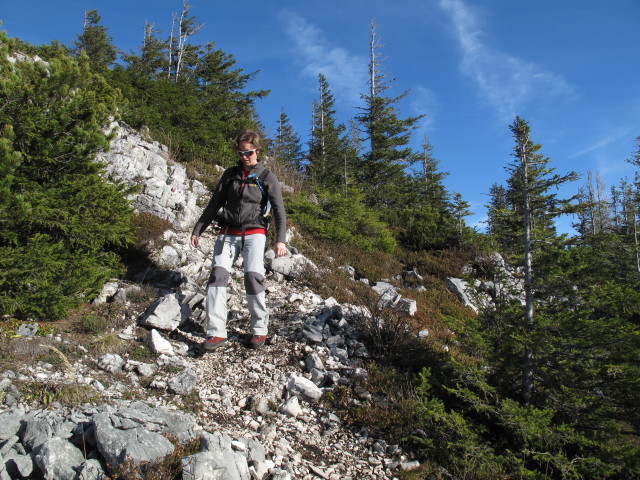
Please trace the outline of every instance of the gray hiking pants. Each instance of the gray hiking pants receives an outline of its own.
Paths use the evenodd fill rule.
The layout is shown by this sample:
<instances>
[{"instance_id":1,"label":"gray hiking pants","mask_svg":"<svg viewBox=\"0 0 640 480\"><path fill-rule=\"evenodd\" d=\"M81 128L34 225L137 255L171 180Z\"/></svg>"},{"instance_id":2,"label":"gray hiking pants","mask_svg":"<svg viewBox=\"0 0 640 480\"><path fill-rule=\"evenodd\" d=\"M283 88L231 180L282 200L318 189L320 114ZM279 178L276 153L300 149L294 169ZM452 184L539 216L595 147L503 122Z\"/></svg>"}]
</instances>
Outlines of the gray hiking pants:
<instances>
[{"instance_id":1,"label":"gray hiking pants","mask_svg":"<svg viewBox=\"0 0 640 480\"><path fill-rule=\"evenodd\" d=\"M232 266L240 253L242 253L244 266L244 283L251 320L253 335L266 335L268 330L269 313L266 306L266 299L264 283L264 254L266 239L265 234L253 234L245 236L243 249L242 245L242 236L236 235L219 235L214 248L213 265L207 288L206 305L206 312L208 320L207 336L227 338L227 287Z\"/></svg>"}]
</instances>

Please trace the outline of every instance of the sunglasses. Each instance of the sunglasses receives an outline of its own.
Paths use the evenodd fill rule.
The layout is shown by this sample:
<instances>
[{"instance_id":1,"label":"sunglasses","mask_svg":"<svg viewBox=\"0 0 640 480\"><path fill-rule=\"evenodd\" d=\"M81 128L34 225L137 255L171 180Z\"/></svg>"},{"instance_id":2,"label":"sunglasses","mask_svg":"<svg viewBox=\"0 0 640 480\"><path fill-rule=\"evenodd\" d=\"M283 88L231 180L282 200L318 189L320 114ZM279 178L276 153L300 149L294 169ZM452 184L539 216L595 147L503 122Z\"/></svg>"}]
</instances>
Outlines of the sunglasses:
<instances>
[{"instance_id":1,"label":"sunglasses","mask_svg":"<svg viewBox=\"0 0 640 480\"><path fill-rule=\"evenodd\" d=\"M257 150L258 149L253 149L251 150L242 151L238 150L237 153L242 157L247 157L253 155Z\"/></svg>"}]
</instances>

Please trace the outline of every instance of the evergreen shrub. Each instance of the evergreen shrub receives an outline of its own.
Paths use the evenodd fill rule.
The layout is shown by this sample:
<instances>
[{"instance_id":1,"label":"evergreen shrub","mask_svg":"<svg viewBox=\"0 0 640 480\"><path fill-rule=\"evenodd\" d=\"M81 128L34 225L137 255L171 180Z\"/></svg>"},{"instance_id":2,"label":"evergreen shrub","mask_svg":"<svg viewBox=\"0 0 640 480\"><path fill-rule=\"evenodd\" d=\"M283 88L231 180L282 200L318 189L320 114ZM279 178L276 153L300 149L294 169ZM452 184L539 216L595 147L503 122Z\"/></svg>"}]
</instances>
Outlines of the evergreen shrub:
<instances>
[{"instance_id":1,"label":"evergreen shrub","mask_svg":"<svg viewBox=\"0 0 640 480\"><path fill-rule=\"evenodd\" d=\"M99 292L105 280L121 273L123 269L114 251L132 241L131 212L123 186L108 183L102 176L103 167L94 161L96 151L109 148L109 136L102 130L114 117L119 99L117 91L108 86L104 78L91 72L87 57L82 54L76 62L61 49L49 49L52 56L44 62L28 58L11 63L7 58L23 46L0 32L0 104L4 105L0 112L0 171L6 174L0 186L0 313L39 320L57 320L83 301L89 300Z\"/></svg>"},{"instance_id":2,"label":"evergreen shrub","mask_svg":"<svg viewBox=\"0 0 640 480\"><path fill-rule=\"evenodd\" d=\"M388 229L375 212L367 208L359 199L355 192L350 196L345 198L341 193L335 193L324 192L317 195L318 202L313 202L302 195L290 197L286 206L288 214L292 222L310 230L322 237L342 243L345 247L350 246L369 252L377 250L389 253L396 249L396 242Z\"/></svg>"}]
</instances>

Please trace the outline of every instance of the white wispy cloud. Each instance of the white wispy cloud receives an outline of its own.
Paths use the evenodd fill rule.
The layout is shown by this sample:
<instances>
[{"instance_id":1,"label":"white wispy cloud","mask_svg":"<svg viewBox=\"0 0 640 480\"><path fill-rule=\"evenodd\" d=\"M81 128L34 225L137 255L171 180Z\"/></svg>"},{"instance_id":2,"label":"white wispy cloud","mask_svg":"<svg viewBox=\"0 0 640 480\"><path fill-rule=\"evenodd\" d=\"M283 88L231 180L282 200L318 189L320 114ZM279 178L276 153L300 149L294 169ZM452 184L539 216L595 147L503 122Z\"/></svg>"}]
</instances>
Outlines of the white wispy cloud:
<instances>
[{"instance_id":1,"label":"white wispy cloud","mask_svg":"<svg viewBox=\"0 0 640 480\"><path fill-rule=\"evenodd\" d=\"M583 156L590 153L601 151L610 145L622 142L629 142L630 146L636 127L631 121L630 124L625 125L609 132L603 136L601 135L596 138L594 142L569 156L569 158L575 158Z\"/></svg>"},{"instance_id":2,"label":"white wispy cloud","mask_svg":"<svg viewBox=\"0 0 640 480\"><path fill-rule=\"evenodd\" d=\"M484 34L477 16L462 0L440 0L440 5L450 17L455 29L455 34L462 50L461 71L475 83L483 100L495 108L502 119L510 120L531 102L538 102L542 99L564 95L573 95L575 89L560 75L549 72L539 65L515 57L507 53L494 49L482 42Z\"/></svg>"},{"instance_id":3,"label":"white wispy cloud","mask_svg":"<svg viewBox=\"0 0 640 480\"><path fill-rule=\"evenodd\" d=\"M589 153L596 151L601 150L609 145L614 142L620 139L622 135L617 133L616 133L604 138L598 139L596 142L569 156L571 159L583 156Z\"/></svg>"},{"instance_id":4,"label":"white wispy cloud","mask_svg":"<svg viewBox=\"0 0 640 480\"><path fill-rule=\"evenodd\" d=\"M305 76L316 80L319 73L323 74L327 79L333 94L337 101L341 100L350 105L360 104L360 93L367 80L367 59L354 54L343 48L336 46L332 46L324 36L322 31L298 14L288 11L282 13L281 17L285 23L287 33L294 43L297 54L297 60L302 66L301 73Z\"/></svg>"}]
</instances>

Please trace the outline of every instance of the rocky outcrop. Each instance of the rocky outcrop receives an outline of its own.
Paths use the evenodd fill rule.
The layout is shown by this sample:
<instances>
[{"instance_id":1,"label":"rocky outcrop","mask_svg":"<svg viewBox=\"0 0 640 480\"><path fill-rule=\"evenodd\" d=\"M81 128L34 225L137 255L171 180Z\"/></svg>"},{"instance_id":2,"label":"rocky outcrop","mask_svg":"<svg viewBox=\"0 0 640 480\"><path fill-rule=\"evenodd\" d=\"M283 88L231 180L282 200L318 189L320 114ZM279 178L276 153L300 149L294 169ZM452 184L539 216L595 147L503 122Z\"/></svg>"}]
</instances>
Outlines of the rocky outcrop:
<instances>
[{"instance_id":1,"label":"rocky outcrop","mask_svg":"<svg viewBox=\"0 0 640 480\"><path fill-rule=\"evenodd\" d=\"M272 316L269 341L260 351L247 350L243 343L248 331L248 312L244 309L239 284L229 303L240 309L229 322L230 342L214 353L203 355L199 348L204 338L196 322L167 330L152 330L171 346L174 355L160 354L150 364L112 353L75 363L71 371L63 372L44 364L32 372L33 378L43 382L76 383L90 386L111 401L107 404L49 411L31 410L22 403L19 391L0 420L0 452L5 460L6 471L46 471L54 478L104 478L110 468L123 464L125 457L137 464L155 461L176 448L166 435L184 442L203 436L201 452L183 457L183 478L204 478L202 471L213 472L221 478L325 478L329 479L364 478L393 478L397 469L416 467L397 445L389 444L382 438L372 438L366 430L351 431L321 400L337 386L351 386L354 394L349 403L362 406L387 399L377 398L366 389L367 373L358 363L369 355L358 329L358 322L367 312L360 307L339 304L330 298L324 299L294 283L271 274L267 276L268 301ZM203 409L192 416L175 410L175 406L185 406L188 396L195 396ZM28 377L26 372L4 372L3 390L10 392L15 379ZM143 402L125 400L133 395L147 399ZM120 334L125 340L132 337L127 327ZM236 265L232 278L239 275L242 265ZM123 298L116 292L108 301ZM63 337L54 340L65 346ZM86 477L73 477L82 471ZM80 458L77 452L88 452ZM176 298L188 298L180 293Z\"/></svg>"},{"instance_id":2,"label":"rocky outcrop","mask_svg":"<svg viewBox=\"0 0 640 480\"><path fill-rule=\"evenodd\" d=\"M215 478L202 476L203 458L208 469L219 472L221 478L250 479L249 469L264 471L268 467L262 445L251 439L211 434L203 431L191 415L165 408L153 408L141 402L116 402L116 405L87 406L64 410L32 410L26 413L19 408L0 413L4 426L0 440L4 444L1 450L4 469L0 465L0 478L30 478L40 472L44 478L73 480L82 479L104 479L107 466L116 470L131 461L136 466L151 465L172 453L176 447L175 441L184 443L200 439L200 453L184 457L185 473L182 478Z\"/></svg>"},{"instance_id":3,"label":"rocky outcrop","mask_svg":"<svg viewBox=\"0 0 640 480\"><path fill-rule=\"evenodd\" d=\"M482 308L495 308L496 304L516 302L524 306L525 302L524 285L524 277L522 268L509 266L498 252L494 252L489 255L476 257L473 262L463 266L462 273L472 279L472 283L460 278L447 278L448 289L457 296L463 304L477 313Z\"/></svg>"},{"instance_id":4,"label":"rocky outcrop","mask_svg":"<svg viewBox=\"0 0 640 480\"><path fill-rule=\"evenodd\" d=\"M104 164L108 178L139 188L139 192L131 195L132 204L138 211L151 213L170 222L178 228L191 229L199 217L202 210L197 203L199 197L208 193L202 182L189 179L184 166L170 160L167 147L154 141L147 141L137 132L124 125L113 124L110 128L116 132L116 137L111 143L111 149L98 155L97 160Z\"/></svg>"}]
</instances>

